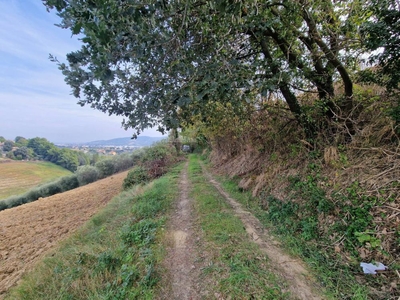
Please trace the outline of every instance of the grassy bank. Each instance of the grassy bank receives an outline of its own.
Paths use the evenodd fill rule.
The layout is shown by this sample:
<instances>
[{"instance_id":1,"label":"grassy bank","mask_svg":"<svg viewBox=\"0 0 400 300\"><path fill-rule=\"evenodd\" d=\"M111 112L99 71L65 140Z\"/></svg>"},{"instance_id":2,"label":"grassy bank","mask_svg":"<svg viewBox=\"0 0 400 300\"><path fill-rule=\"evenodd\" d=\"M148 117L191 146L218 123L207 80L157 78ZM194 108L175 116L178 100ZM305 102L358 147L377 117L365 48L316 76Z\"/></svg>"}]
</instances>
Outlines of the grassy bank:
<instances>
[{"instance_id":1,"label":"grassy bank","mask_svg":"<svg viewBox=\"0 0 400 300\"><path fill-rule=\"evenodd\" d=\"M164 250L160 243L168 213L172 202L178 195L178 175L182 167L175 168L168 174L143 187L137 186L122 193L111 201L109 205L82 228L51 253L31 272L24 277L21 284L10 291L6 299L152 299L155 287L160 277L160 263L163 258Z\"/></svg>"},{"instance_id":2,"label":"grassy bank","mask_svg":"<svg viewBox=\"0 0 400 300\"><path fill-rule=\"evenodd\" d=\"M38 185L52 181L60 177L72 174L72 172L49 162L30 162L8 161L6 162L0 163L0 199L3 199L13 195L21 194Z\"/></svg>"},{"instance_id":3,"label":"grassy bank","mask_svg":"<svg viewBox=\"0 0 400 300\"><path fill-rule=\"evenodd\" d=\"M267 257L258 248L256 244L250 241L241 221L234 215L232 210L219 193L204 177L196 155L192 155L190 159L189 174L192 186L192 191L190 195L195 201L198 220L204 235L204 250L210 253L210 262L207 267L203 269L203 276L214 285L214 294L218 295L217 299L290 299L290 295L284 292L284 282L272 273Z\"/></svg>"},{"instance_id":4,"label":"grassy bank","mask_svg":"<svg viewBox=\"0 0 400 300\"><path fill-rule=\"evenodd\" d=\"M285 248L291 253L302 258L314 271L316 276L336 299L396 299L399 295L396 282L397 278L395 271L398 267L398 263L395 258L387 259L391 256L387 252L385 262L390 261L390 270L376 276L363 274L359 263L366 260L357 253L361 247L374 251L381 249L379 242L368 230L372 220L369 209L375 205L374 199L358 199L357 187L353 187L346 190L346 194L327 195L316 182L316 173L310 172L307 178L291 176L280 180L289 182L286 192L288 199L277 199L266 192L256 197L238 187L238 180L219 175L218 179L229 193L251 211L263 224L267 228L279 238ZM321 223L331 211L335 211L339 217L333 222L322 227Z\"/></svg>"}]
</instances>

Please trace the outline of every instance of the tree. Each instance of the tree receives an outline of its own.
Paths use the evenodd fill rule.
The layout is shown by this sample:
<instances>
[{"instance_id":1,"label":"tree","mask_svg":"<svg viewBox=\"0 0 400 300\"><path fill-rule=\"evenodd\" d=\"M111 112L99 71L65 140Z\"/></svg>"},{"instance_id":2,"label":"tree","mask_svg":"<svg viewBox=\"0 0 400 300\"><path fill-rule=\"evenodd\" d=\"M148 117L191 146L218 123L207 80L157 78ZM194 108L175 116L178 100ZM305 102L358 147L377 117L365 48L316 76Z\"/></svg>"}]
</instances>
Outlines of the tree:
<instances>
[{"instance_id":1,"label":"tree","mask_svg":"<svg viewBox=\"0 0 400 300\"><path fill-rule=\"evenodd\" d=\"M86 162L85 154L80 152L65 148L61 149L57 147L46 139L37 137L36 138L30 139L28 143L28 148L32 149L35 154L41 159L52 162L65 168L71 171L75 171L80 164Z\"/></svg>"},{"instance_id":2,"label":"tree","mask_svg":"<svg viewBox=\"0 0 400 300\"><path fill-rule=\"evenodd\" d=\"M10 140L6 140L3 145L3 151L8 152L12 150L14 146L14 142Z\"/></svg>"},{"instance_id":3,"label":"tree","mask_svg":"<svg viewBox=\"0 0 400 300\"><path fill-rule=\"evenodd\" d=\"M27 147L22 146L24 147L20 147L13 151L14 156L18 159L20 160L23 159L28 159L30 158L32 154L32 150L27 148Z\"/></svg>"},{"instance_id":4,"label":"tree","mask_svg":"<svg viewBox=\"0 0 400 300\"><path fill-rule=\"evenodd\" d=\"M111 175L115 173L115 164L113 160L111 159L103 159L105 160L98 161L95 165L95 166L99 172L99 176L100 178L104 178Z\"/></svg>"},{"instance_id":5,"label":"tree","mask_svg":"<svg viewBox=\"0 0 400 300\"><path fill-rule=\"evenodd\" d=\"M29 140L27 147L32 149L36 155L43 159L49 160L47 158L47 156L50 150L51 149L56 147L46 139L37 137Z\"/></svg>"},{"instance_id":6,"label":"tree","mask_svg":"<svg viewBox=\"0 0 400 300\"><path fill-rule=\"evenodd\" d=\"M368 51L376 51L374 55L370 56L370 62L374 64L377 63L379 67L377 70L380 76L377 81L381 84L385 85L388 89L399 89L400 77L400 5L398 1L394 0L370 0L365 13L370 16L367 21L363 25L361 29L364 40L364 44Z\"/></svg>"},{"instance_id":7,"label":"tree","mask_svg":"<svg viewBox=\"0 0 400 300\"><path fill-rule=\"evenodd\" d=\"M57 63L81 105L89 105L104 112L124 116L124 126L134 128L138 135L144 128L158 126L160 131L177 128L185 121L189 123L193 115L206 116L208 104L216 101L222 104L230 103L237 114L245 118L249 115L249 110L262 109L262 100L272 92L285 100L294 117L310 138L315 134L315 125L307 115L306 105L302 103L298 96L301 92L308 91L315 93L324 106L322 111L329 118L339 111L349 115L353 107L353 83L350 71L355 64L359 43L355 19L359 1L329 1L284 0L279 2L218 0L214 1L133 1L111 0L107 2L42 0L48 9L57 9L62 20L61 27L70 29L73 34L82 34L83 48L67 55L67 63ZM334 80L340 80L344 87L344 97L339 101L335 100Z\"/></svg>"},{"instance_id":8,"label":"tree","mask_svg":"<svg viewBox=\"0 0 400 300\"><path fill-rule=\"evenodd\" d=\"M27 146L29 141L25 138L21 136L17 136L14 141L15 141L15 143L18 147Z\"/></svg>"},{"instance_id":9,"label":"tree","mask_svg":"<svg viewBox=\"0 0 400 300\"><path fill-rule=\"evenodd\" d=\"M2 143L6 141L6 139L2 136L0 136L0 143Z\"/></svg>"}]
</instances>

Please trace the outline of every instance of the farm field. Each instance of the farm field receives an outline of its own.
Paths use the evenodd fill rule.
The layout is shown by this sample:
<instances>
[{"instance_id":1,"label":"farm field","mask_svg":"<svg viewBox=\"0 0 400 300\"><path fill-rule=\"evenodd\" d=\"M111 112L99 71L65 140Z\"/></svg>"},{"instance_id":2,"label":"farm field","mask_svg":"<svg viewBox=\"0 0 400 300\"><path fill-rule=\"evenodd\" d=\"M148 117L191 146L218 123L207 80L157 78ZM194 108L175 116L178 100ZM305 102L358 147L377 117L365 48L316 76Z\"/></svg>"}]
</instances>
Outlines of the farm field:
<instances>
[{"instance_id":1,"label":"farm field","mask_svg":"<svg viewBox=\"0 0 400 300\"><path fill-rule=\"evenodd\" d=\"M25 271L29 270L39 259L60 241L72 233L112 199L116 195L120 192L123 180L128 175L126 171L73 190L41 199L37 201L6 210L0 212L0 300L9 288L17 283Z\"/></svg>"},{"instance_id":2,"label":"farm field","mask_svg":"<svg viewBox=\"0 0 400 300\"><path fill-rule=\"evenodd\" d=\"M69 171L52 163L46 162L27 162L7 160L0 160L0 200L9 197L9 196L21 194L38 185L49 182L63 176L73 174Z\"/></svg>"}]
</instances>

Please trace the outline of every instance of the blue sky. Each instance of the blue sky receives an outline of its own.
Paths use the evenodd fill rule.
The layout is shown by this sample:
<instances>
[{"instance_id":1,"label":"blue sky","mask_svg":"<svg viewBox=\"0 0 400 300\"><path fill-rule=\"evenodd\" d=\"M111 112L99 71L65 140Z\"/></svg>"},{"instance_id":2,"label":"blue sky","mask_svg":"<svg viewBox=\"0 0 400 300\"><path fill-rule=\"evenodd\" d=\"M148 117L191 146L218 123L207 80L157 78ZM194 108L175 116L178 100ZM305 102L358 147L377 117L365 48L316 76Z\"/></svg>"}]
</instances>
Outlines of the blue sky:
<instances>
[{"instance_id":1,"label":"blue sky","mask_svg":"<svg viewBox=\"0 0 400 300\"><path fill-rule=\"evenodd\" d=\"M80 48L80 42L67 31L53 25L59 23L59 19L54 12L48 13L40 0L0 0L0 135L8 139L13 139L17 136L22 136L27 138L44 137L54 143L71 142L83 142L121 137L132 136L132 130L125 131L121 126L122 118L105 114L88 107L82 107L77 104L77 99L70 95L71 89L64 81L63 77L56 64L47 59L50 53L63 62L67 53ZM141 134L149 136L162 136L154 130L148 130Z\"/></svg>"}]
</instances>

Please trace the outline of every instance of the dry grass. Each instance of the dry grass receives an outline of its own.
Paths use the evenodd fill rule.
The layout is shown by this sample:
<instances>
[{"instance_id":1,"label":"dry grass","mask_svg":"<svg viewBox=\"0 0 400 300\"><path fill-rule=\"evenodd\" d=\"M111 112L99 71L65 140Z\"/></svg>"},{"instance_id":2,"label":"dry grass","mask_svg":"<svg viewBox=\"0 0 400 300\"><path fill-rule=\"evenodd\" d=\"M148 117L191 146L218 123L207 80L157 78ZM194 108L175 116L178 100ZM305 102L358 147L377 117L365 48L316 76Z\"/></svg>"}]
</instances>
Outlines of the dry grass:
<instances>
[{"instance_id":1,"label":"dry grass","mask_svg":"<svg viewBox=\"0 0 400 300\"><path fill-rule=\"evenodd\" d=\"M335 209L328 214L321 214L316 211L318 229L323 234L336 223L347 222L350 214L355 215L357 210L363 211L362 216L357 216L355 222L364 218L368 221L366 236L370 236L371 241L356 243L351 250L343 244L348 237L339 231L328 238L330 244L324 247L342 259L343 264L354 264L354 256L360 261L382 261L393 270L381 276L381 283L367 283L360 279L360 283L372 286L379 284L382 290L375 293L396 293L394 285L400 286L399 276L395 273L400 267L399 235L400 223L400 138L396 131L395 123L389 116L390 107L394 105L395 99L367 89L358 92L355 98L355 109L345 116L338 114L335 123L330 123L330 128L318 136L314 145L304 141L304 136L296 128L296 124L290 122L290 117L283 108L275 108L280 110L280 118L273 118L273 114L268 110L257 112L244 130L245 135L238 136L231 127L222 138L214 139L211 160L218 172L240 178L240 189L252 191L253 196L270 195L283 201L293 201L300 206L308 205L309 198L305 197L293 198L288 179L296 177L306 182L315 181L317 185L315 189L319 188L324 191L327 201L332 203ZM258 202L262 208L268 210L268 203L259 198ZM349 140L349 123L353 124L354 133ZM333 194L340 195L340 201Z\"/></svg>"},{"instance_id":2,"label":"dry grass","mask_svg":"<svg viewBox=\"0 0 400 300\"><path fill-rule=\"evenodd\" d=\"M0 161L0 199L4 199L10 196L21 194L38 185L51 181L60 177L72 174L71 172L65 169L48 162L23 162L6 160L8 161Z\"/></svg>"}]
</instances>

